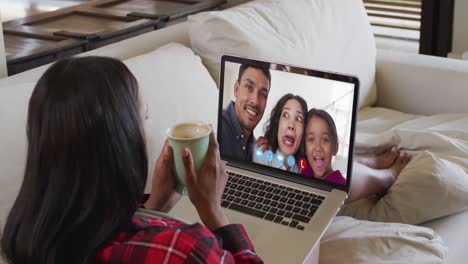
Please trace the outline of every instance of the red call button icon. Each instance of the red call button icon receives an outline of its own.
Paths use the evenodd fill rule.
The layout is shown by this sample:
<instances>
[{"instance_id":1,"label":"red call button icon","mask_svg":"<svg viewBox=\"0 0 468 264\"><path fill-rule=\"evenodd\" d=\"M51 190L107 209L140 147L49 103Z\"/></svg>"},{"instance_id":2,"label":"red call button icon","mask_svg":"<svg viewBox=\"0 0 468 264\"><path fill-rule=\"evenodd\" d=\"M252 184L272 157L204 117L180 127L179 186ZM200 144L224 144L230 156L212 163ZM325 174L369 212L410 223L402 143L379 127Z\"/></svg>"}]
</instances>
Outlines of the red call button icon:
<instances>
[{"instance_id":1,"label":"red call button icon","mask_svg":"<svg viewBox=\"0 0 468 264\"><path fill-rule=\"evenodd\" d=\"M302 169L300 170L304 170L307 166L307 162L305 158L300 158L299 161L299 167Z\"/></svg>"}]
</instances>

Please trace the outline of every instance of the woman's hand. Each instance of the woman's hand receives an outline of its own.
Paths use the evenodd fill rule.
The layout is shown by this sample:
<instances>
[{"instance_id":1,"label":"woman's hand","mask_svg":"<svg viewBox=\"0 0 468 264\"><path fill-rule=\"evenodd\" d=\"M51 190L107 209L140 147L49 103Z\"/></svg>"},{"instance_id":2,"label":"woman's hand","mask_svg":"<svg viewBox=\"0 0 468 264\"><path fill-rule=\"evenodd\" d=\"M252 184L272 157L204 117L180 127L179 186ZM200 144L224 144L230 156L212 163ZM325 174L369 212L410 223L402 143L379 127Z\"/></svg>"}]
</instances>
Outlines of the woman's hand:
<instances>
[{"instance_id":1,"label":"woman's hand","mask_svg":"<svg viewBox=\"0 0 468 264\"><path fill-rule=\"evenodd\" d=\"M222 196L227 179L227 175L221 162L218 145L213 132L211 132L208 152L204 162L201 167L198 176L195 170L191 153L188 148L184 148L182 152L184 165L186 172L186 183L188 195L191 201L197 210L202 221L208 229L215 230L228 224L229 223L220 205Z\"/></svg>"},{"instance_id":2,"label":"woman's hand","mask_svg":"<svg viewBox=\"0 0 468 264\"><path fill-rule=\"evenodd\" d=\"M166 138L166 140L156 164L153 174L152 181L152 188L150 196L144 204L145 208L162 212L168 212L177 202L180 198L179 194L175 192L176 182L175 177L173 171L173 152Z\"/></svg>"},{"instance_id":3,"label":"woman's hand","mask_svg":"<svg viewBox=\"0 0 468 264\"><path fill-rule=\"evenodd\" d=\"M265 152L267 150L271 150L271 148L269 144L269 142L264 136L260 136L256 141L256 148L257 148L261 147L263 152Z\"/></svg>"}]
</instances>

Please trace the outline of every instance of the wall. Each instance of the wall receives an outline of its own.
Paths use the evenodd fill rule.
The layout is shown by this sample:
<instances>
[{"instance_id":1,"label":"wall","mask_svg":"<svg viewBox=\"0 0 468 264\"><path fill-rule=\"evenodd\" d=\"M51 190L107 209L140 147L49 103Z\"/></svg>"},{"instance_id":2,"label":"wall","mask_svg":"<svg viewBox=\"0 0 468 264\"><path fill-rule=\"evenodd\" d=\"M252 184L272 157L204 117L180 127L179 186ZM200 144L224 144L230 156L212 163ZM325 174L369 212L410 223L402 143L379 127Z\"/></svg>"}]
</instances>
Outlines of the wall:
<instances>
[{"instance_id":1,"label":"wall","mask_svg":"<svg viewBox=\"0 0 468 264\"><path fill-rule=\"evenodd\" d=\"M452 50L453 53L457 53L459 54L468 51L468 30L467 32L468 26L468 0L455 0L454 21L453 37Z\"/></svg>"}]
</instances>

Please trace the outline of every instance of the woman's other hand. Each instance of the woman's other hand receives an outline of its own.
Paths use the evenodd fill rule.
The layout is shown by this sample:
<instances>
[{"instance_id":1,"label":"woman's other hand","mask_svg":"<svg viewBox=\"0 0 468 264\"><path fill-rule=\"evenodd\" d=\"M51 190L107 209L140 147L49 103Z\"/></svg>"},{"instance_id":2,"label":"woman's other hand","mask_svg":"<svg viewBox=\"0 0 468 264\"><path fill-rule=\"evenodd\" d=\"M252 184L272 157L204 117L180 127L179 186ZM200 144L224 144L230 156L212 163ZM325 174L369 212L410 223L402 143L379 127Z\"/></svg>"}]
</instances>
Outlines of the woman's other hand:
<instances>
[{"instance_id":1,"label":"woman's other hand","mask_svg":"<svg viewBox=\"0 0 468 264\"><path fill-rule=\"evenodd\" d=\"M261 147L263 152L265 152L267 150L271 150L271 148L269 144L269 142L264 136L260 136L256 141L256 148L257 148Z\"/></svg>"},{"instance_id":2,"label":"woman's other hand","mask_svg":"<svg viewBox=\"0 0 468 264\"><path fill-rule=\"evenodd\" d=\"M206 157L198 174L196 172L194 166L191 151L187 148L183 148L183 160L186 172L186 184L189 198L197 210L202 221L208 229L215 230L228 224L229 223L220 205L222 196L227 179L227 175L221 162L218 145L213 132L211 132L208 152Z\"/></svg>"},{"instance_id":3,"label":"woman's other hand","mask_svg":"<svg viewBox=\"0 0 468 264\"><path fill-rule=\"evenodd\" d=\"M177 202L181 196L175 190L176 184L176 180L173 171L173 152L166 138L166 140L156 164L153 174L152 181L152 188L150 196L144 204L145 208L162 212L168 212Z\"/></svg>"}]
</instances>

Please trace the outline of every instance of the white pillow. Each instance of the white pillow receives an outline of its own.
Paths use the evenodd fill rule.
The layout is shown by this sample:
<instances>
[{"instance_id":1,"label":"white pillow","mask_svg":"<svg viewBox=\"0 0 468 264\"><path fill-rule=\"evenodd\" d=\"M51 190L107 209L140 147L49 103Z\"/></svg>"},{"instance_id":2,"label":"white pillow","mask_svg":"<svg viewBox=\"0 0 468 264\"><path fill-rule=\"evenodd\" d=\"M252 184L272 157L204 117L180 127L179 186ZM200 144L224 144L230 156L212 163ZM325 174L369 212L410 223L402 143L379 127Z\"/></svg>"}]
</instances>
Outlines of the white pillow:
<instances>
[{"instance_id":1,"label":"white pillow","mask_svg":"<svg viewBox=\"0 0 468 264\"><path fill-rule=\"evenodd\" d=\"M28 106L30 97L36 83L21 83L13 85L4 84L0 89L0 122L1 126L0 139L0 166L1 170L0 177L0 231L5 222L6 218L12 205L17 195L22 182L26 159L27 147L26 127Z\"/></svg>"},{"instance_id":2,"label":"white pillow","mask_svg":"<svg viewBox=\"0 0 468 264\"><path fill-rule=\"evenodd\" d=\"M320 263L444 263L448 253L448 249L438 234L428 228L396 223L382 223L357 220L349 217L336 217L327 230L321 240L320 247Z\"/></svg>"},{"instance_id":3,"label":"white pillow","mask_svg":"<svg viewBox=\"0 0 468 264\"><path fill-rule=\"evenodd\" d=\"M380 199L376 198L363 199L349 204L342 210L341 214L371 221L396 222L411 224L420 224L430 220L460 212L468 209L468 158L446 154L435 154L428 151L424 151L414 157L412 161L406 166L389 190L387 194Z\"/></svg>"},{"instance_id":4,"label":"white pillow","mask_svg":"<svg viewBox=\"0 0 468 264\"><path fill-rule=\"evenodd\" d=\"M179 122L192 121L198 121L210 123L215 131L217 127L218 91L216 85L198 56L194 54L192 50L180 44L170 43L149 53L128 59L124 62L137 79L144 102L148 104L148 110L149 118L146 122L146 132L150 173L148 179L150 183L153 169L166 137L166 129ZM147 184L147 191L150 191L150 184Z\"/></svg>"},{"instance_id":5,"label":"white pillow","mask_svg":"<svg viewBox=\"0 0 468 264\"><path fill-rule=\"evenodd\" d=\"M361 0L297 0L293 3L289 0L265 0L251 2L221 11L204 12L189 17L189 33L192 46L195 52L201 56L205 64L215 80L219 83L219 72L221 55L228 54L280 62L312 68L328 70L356 75L359 77L361 86L360 95L360 107L373 104L376 100L376 90L374 82L375 72L376 51L375 42L363 4Z\"/></svg>"},{"instance_id":6,"label":"white pillow","mask_svg":"<svg viewBox=\"0 0 468 264\"><path fill-rule=\"evenodd\" d=\"M374 151L377 146L384 146L395 145L414 156L413 160L404 168L393 185L385 196L380 199L366 199L349 204L343 209L342 214L372 221L389 221L413 224L420 224L430 220L468 210L468 114L444 114L429 116L415 116L381 108L375 109L361 110L356 140L356 149ZM383 127L390 130L376 130L375 127ZM358 177L358 173L354 173L352 177Z\"/></svg>"}]
</instances>

